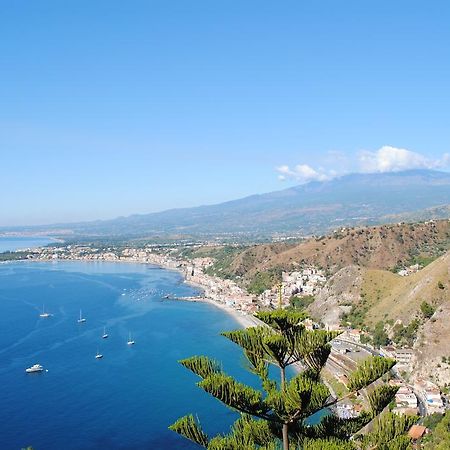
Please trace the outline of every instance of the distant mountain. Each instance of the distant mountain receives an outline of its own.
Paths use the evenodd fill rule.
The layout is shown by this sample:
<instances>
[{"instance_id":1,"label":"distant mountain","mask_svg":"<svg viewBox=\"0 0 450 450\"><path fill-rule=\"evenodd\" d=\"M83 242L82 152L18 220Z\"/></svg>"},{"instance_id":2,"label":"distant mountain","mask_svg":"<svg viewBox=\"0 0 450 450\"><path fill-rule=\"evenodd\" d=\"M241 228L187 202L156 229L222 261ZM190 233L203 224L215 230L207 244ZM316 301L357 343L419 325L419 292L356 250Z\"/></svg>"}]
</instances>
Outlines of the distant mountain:
<instances>
[{"instance_id":1,"label":"distant mountain","mask_svg":"<svg viewBox=\"0 0 450 450\"><path fill-rule=\"evenodd\" d=\"M179 235L192 236L220 236L241 234L245 236L270 236L278 233L301 235L320 234L341 226L376 224L390 221L394 218L405 216L412 220L424 214L424 210L431 209L441 211L443 215L448 214L450 201L450 173L427 170L411 170L402 172L346 175L326 182L314 182L278 191L244 198L219 204L189 208L167 210L163 212L123 217L111 220L59 225L44 228L54 231L64 229L77 235L94 236L149 236Z\"/></svg>"}]
</instances>

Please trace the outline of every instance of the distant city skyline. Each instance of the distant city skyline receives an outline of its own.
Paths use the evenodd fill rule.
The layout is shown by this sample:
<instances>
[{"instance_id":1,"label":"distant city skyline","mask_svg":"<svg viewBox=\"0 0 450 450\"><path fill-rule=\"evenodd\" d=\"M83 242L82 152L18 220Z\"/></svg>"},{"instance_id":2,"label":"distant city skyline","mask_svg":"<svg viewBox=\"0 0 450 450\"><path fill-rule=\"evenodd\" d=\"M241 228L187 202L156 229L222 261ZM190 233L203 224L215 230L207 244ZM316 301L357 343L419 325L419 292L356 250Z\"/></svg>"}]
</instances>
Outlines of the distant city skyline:
<instances>
[{"instance_id":1,"label":"distant city skyline","mask_svg":"<svg viewBox=\"0 0 450 450\"><path fill-rule=\"evenodd\" d=\"M0 18L0 163L2 179L0 226L30 225L91 220L222 202L257 193L269 192L313 180L325 180L351 172L385 172L416 168L449 169L450 28L450 3L384 0L371 4L358 1L255 2L115 1L42 2L3 3Z\"/></svg>"}]
</instances>

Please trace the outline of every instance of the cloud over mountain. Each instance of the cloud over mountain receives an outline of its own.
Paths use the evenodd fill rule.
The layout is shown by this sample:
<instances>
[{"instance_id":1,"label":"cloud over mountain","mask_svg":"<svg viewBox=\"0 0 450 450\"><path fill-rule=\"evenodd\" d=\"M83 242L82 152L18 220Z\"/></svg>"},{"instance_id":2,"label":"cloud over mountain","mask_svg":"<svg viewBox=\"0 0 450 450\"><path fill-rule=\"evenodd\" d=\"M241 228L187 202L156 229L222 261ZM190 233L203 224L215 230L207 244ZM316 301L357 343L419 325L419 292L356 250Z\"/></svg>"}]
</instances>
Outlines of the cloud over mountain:
<instances>
[{"instance_id":1,"label":"cloud over mountain","mask_svg":"<svg viewBox=\"0 0 450 450\"><path fill-rule=\"evenodd\" d=\"M415 169L442 169L450 166L450 153L445 153L441 158L435 159L429 158L419 153L404 149L391 146L384 146L376 151L369 151L365 150L358 153L352 164L348 161L356 170L350 171L357 173L381 173L396 172ZM339 170L340 162L340 155L337 151L327 158L326 165L331 166L330 168L320 167L316 169L306 164L298 164L291 168L289 165L282 165L276 168L280 180L292 179L300 184L304 184L313 181L326 181L349 173L348 169L345 171Z\"/></svg>"},{"instance_id":2,"label":"cloud over mountain","mask_svg":"<svg viewBox=\"0 0 450 450\"><path fill-rule=\"evenodd\" d=\"M300 164L295 166L291 169L288 165L284 165L277 167L277 171L279 174L279 179L282 180L289 178L295 179L297 181L302 184L307 183L311 181L325 181L333 178L336 174L334 172L330 172L326 173L321 167L317 170L308 165L304 164Z\"/></svg>"},{"instance_id":3,"label":"cloud over mountain","mask_svg":"<svg viewBox=\"0 0 450 450\"><path fill-rule=\"evenodd\" d=\"M361 171L366 173L383 172L393 172L414 169L434 169L446 167L449 163L450 155L446 154L440 159L430 159L421 154L405 149L388 146L384 146L375 152L364 151L359 154L358 160Z\"/></svg>"}]
</instances>

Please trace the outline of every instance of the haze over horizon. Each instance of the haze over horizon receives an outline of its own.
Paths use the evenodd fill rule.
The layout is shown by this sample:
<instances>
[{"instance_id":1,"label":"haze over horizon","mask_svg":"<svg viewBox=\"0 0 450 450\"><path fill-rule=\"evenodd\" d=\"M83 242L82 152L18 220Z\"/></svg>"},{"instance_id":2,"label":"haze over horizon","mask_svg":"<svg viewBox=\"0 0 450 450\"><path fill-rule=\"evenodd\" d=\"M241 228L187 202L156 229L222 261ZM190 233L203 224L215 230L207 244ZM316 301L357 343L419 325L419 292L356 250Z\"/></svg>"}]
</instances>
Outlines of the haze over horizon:
<instances>
[{"instance_id":1,"label":"haze over horizon","mask_svg":"<svg viewBox=\"0 0 450 450\"><path fill-rule=\"evenodd\" d=\"M3 4L0 18L2 65L0 80L0 151L4 193L0 198L0 226L31 225L85 221L215 203L273 191L314 180L326 180L348 173L388 172L420 168L448 170L450 148L448 98L450 91L449 29L447 25L450 4L439 0L431 5L413 1L381 2L371 5L351 0L343 6L331 1L273 4L249 1L224 3L168 1L94 2L81 1L70 5L53 2Z\"/></svg>"},{"instance_id":2,"label":"haze over horizon","mask_svg":"<svg viewBox=\"0 0 450 450\"><path fill-rule=\"evenodd\" d=\"M317 186L328 186L331 181L352 180L354 183L359 175L359 182L363 178L363 183L370 183L370 177L387 174L396 175L407 178L414 176L423 177L424 181L429 177L431 182L434 175L440 178L441 175L450 174L449 170L437 170L434 168L421 167L402 170L388 170L373 172L359 172L340 174L334 176L324 177L320 174L312 179L306 180L299 180L298 173L285 174L280 170L279 180L291 178L300 181L291 186L281 186L281 188L274 191L251 194L240 198L231 198L221 202L188 206L183 206L155 211L149 211L141 213L122 214L114 217L105 219L97 218L83 221L63 222L46 223L29 225L19 224L6 226L0 225L0 230L9 231L19 230L25 227L35 228L44 227L42 230L47 226L53 227L61 225L68 226L79 224L93 224L99 222L108 222L136 217L149 217L173 212L177 213L194 211L199 209L214 207L226 207L226 205L236 204L248 202L252 202L254 198L262 198L276 196L285 192L290 192L293 187L296 190L304 186L308 188L311 186L311 192L317 192ZM327 187L325 192L329 191L331 187ZM345 201L345 194L341 201ZM287 209L285 213L290 213ZM298 167L293 170L299 170ZM388 202L386 200L386 209ZM441 204L444 207L448 205ZM439 182L443 182L441 178Z\"/></svg>"}]
</instances>

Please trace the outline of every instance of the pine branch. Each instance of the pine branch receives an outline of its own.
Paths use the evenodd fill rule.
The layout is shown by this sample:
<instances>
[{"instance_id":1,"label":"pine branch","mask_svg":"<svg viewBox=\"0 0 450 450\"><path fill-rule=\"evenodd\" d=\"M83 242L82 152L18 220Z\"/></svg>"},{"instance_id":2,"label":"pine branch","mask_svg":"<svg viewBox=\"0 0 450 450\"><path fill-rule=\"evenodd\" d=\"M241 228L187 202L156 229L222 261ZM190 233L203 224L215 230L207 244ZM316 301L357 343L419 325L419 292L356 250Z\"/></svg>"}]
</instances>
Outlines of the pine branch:
<instances>
[{"instance_id":1,"label":"pine branch","mask_svg":"<svg viewBox=\"0 0 450 450\"><path fill-rule=\"evenodd\" d=\"M261 392L246 385L238 382L231 377L222 373L214 373L198 383L198 386L228 406L238 411L259 417L269 420L273 420L268 413L270 409L263 400Z\"/></svg>"},{"instance_id":2,"label":"pine branch","mask_svg":"<svg viewBox=\"0 0 450 450\"><path fill-rule=\"evenodd\" d=\"M293 345L293 358L290 362L290 364L300 361L308 367L318 372L322 369L326 362L331 351L331 347L328 343L340 334L340 332L333 332L322 330L317 330L313 331L305 330L305 331L296 336Z\"/></svg>"},{"instance_id":3,"label":"pine branch","mask_svg":"<svg viewBox=\"0 0 450 450\"><path fill-rule=\"evenodd\" d=\"M373 432L372 432L362 438L362 449L375 449L382 448L400 450L407 450L410 440L405 434L416 420L416 418L404 415L402 417L392 413L388 413L379 417L375 422Z\"/></svg>"},{"instance_id":4,"label":"pine branch","mask_svg":"<svg viewBox=\"0 0 450 450\"><path fill-rule=\"evenodd\" d=\"M257 368L261 361L267 361L270 363L276 362L272 359L271 355L266 352L263 344L264 340L276 334L275 332L267 327L260 326L262 327L252 327L242 330L238 330L220 333L233 342L243 348L248 359L253 368Z\"/></svg>"},{"instance_id":5,"label":"pine branch","mask_svg":"<svg viewBox=\"0 0 450 450\"><path fill-rule=\"evenodd\" d=\"M310 416L313 411L323 409L325 403L330 394L328 388L316 378L314 373L308 370L297 375L288 382L284 396L284 403L289 422L296 420L303 419Z\"/></svg>"},{"instance_id":6,"label":"pine branch","mask_svg":"<svg viewBox=\"0 0 450 450\"><path fill-rule=\"evenodd\" d=\"M259 311L256 315L257 318L266 324L270 327L280 332L285 333L289 330L298 326L303 327L301 323L303 320L307 318L307 314L304 312L294 312L281 309L278 309L274 311Z\"/></svg>"},{"instance_id":7,"label":"pine branch","mask_svg":"<svg viewBox=\"0 0 450 450\"><path fill-rule=\"evenodd\" d=\"M205 378L213 374L222 373L221 365L216 361L209 358L205 356L194 356L177 362L181 364L185 367L190 370L201 378Z\"/></svg>"},{"instance_id":8,"label":"pine branch","mask_svg":"<svg viewBox=\"0 0 450 450\"><path fill-rule=\"evenodd\" d=\"M207 435L203 432L199 423L192 415L187 415L177 420L174 424L169 426L169 429L205 448L208 448L209 441Z\"/></svg>"},{"instance_id":9,"label":"pine branch","mask_svg":"<svg viewBox=\"0 0 450 450\"><path fill-rule=\"evenodd\" d=\"M352 391L357 391L369 385L390 370L394 366L396 362L395 360L377 356L371 356L364 361L349 377L348 389Z\"/></svg>"},{"instance_id":10,"label":"pine branch","mask_svg":"<svg viewBox=\"0 0 450 450\"><path fill-rule=\"evenodd\" d=\"M373 418L372 414L365 411L363 411L358 417L345 419L340 418L333 414L327 415L316 425L307 429L307 435L312 438L324 438L332 436L341 439L347 439L349 438L369 423Z\"/></svg>"},{"instance_id":11,"label":"pine branch","mask_svg":"<svg viewBox=\"0 0 450 450\"><path fill-rule=\"evenodd\" d=\"M398 390L398 387L389 385L383 384L368 394L368 398L371 409L372 417L374 417L381 413L384 409L392 400Z\"/></svg>"},{"instance_id":12,"label":"pine branch","mask_svg":"<svg viewBox=\"0 0 450 450\"><path fill-rule=\"evenodd\" d=\"M356 450L352 443L336 439L316 439L312 440L308 439L302 441L301 450Z\"/></svg>"},{"instance_id":13,"label":"pine branch","mask_svg":"<svg viewBox=\"0 0 450 450\"><path fill-rule=\"evenodd\" d=\"M276 450L278 447L272 432L267 422L263 420L255 420L248 415L244 414L233 424L230 434L224 436L220 435L213 438L209 443L208 450L253 450L257 448L271 449Z\"/></svg>"}]
</instances>

